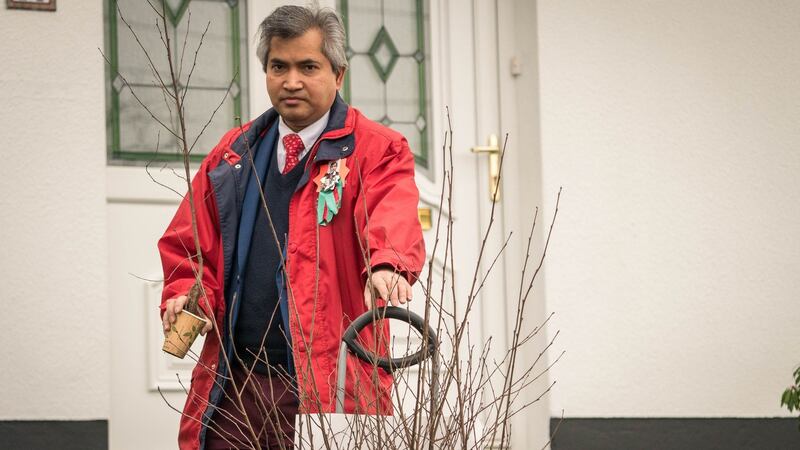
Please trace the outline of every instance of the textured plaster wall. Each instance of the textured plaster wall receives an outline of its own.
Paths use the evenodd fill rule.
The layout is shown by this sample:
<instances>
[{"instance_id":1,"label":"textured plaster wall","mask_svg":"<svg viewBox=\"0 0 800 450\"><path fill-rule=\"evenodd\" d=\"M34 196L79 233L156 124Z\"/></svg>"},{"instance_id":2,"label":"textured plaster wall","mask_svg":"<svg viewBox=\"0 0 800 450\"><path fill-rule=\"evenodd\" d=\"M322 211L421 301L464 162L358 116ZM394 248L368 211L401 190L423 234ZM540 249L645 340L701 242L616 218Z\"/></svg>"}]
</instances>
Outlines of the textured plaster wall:
<instances>
[{"instance_id":1,"label":"textured plaster wall","mask_svg":"<svg viewBox=\"0 0 800 450\"><path fill-rule=\"evenodd\" d=\"M778 400L798 362L800 265L800 3L794 1L694 0L550 0L539 2L543 192L552 193L564 185L562 210L546 273L548 310L557 311L555 325L562 330L561 345L568 353L553 373L559 384L551 400L551 415L584 416L784 416Z\"/></svg>"},{"instance_id":2,"label":"textured plaster wall","mask_svg":"<svg viewBox=\"0 0 800 450\"><path fill-rule=\"evenodd\" d=\"M3 159L0 169L0 290L2 345L0 352L0 419L87 419L108 417L109 387L108 303L106 294L105 177L104 69L97 48L103 46L103 13L100 1L59 1L57 13L7 10L4 2L0 8L0 28L4 36L0 44L0 106L0 142Z\"/></svg>"}]
</instances>

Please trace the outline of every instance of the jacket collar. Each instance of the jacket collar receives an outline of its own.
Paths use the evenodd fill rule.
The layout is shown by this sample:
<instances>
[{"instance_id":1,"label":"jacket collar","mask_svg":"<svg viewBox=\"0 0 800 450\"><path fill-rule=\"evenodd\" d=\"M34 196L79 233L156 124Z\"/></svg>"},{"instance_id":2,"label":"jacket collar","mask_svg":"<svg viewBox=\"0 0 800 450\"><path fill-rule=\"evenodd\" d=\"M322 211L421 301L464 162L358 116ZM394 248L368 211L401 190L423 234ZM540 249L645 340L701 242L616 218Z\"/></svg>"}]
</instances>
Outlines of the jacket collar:
<instances>
[{"instance_id":1,"label":"jacket collar","mask_svg":"<svg viewBox=\"0 0 800 450\"><path fill-rule=\"evenodd\" d=\"M354 150L355 139L353 135L354 125L354 112L341 97L338 92L331 108L328 122L312 151L314 163L322 161L330 161L350 156ZM254 147L267 130L273 126L278 118L277 110L271 108L243 127L244 131L231 145L231 149L241 156L246 156L248 144L254 151Z\"/></svg>"},{"instance_id":2,"label":"jacket collar","mask_svg":"<svg viewBox=\"0 0 800 450\"><path fill-rule=\"evenodd\" d=\"M355 115L355 111L347 105L338 93L332 106L328 124L316 144L316 149L312 149L312 154L314 159L314 163L335 160L348 157L353 153L355 145L354 127Z\"/></svg>"}]
</instances>

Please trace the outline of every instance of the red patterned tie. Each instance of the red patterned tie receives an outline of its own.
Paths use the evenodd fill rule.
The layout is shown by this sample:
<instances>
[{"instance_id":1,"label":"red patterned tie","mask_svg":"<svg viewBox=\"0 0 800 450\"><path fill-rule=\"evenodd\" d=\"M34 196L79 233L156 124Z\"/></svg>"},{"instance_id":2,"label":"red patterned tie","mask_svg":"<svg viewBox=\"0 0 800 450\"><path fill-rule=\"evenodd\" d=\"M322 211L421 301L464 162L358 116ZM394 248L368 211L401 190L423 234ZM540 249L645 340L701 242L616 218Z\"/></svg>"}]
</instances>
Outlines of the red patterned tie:
<instances>
[{"instance_id":1,"label":"red patterned tie","mask_svg":"<svg viewBox=\"0 0 800 450\"><path fill-rule=\"evenodd\" d=\"M302 140L298 134L287 134L282 139L286 152L286 159L284 168L281 174L286 174L296 166L299 161L298 156L305 148Z\"/></svg>"}]
</instances>

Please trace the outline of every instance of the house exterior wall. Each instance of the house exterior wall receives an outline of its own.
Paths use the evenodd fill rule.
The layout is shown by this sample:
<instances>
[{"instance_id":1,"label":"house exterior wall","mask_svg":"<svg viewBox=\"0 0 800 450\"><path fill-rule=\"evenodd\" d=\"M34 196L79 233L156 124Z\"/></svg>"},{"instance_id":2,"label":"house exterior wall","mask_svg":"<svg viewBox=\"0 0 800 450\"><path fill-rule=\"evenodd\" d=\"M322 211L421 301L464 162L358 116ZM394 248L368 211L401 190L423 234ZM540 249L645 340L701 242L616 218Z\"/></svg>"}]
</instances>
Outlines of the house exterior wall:
<instances>
[{"instance_id":1,"label":"house exterior wall","mask_svg":"<svg viewBox=\"0 0 800 450\"><path fill-rule=\"evenodd\" d=\"M560 328L559 347L568 351L552 372L559 385L550 398L551 417L577 417L757 417L790 416L778 403L799 361L796 351L800 338L798 305L800 253L800 182L800 77L800 3L790 1L756 2L744 0L597 1L551 0L538 2L542 175L545 210L550 213L558 186L564 186L560 215L546 268L547 310L557 312L551 332Z\"/></svg>"},{"instance_id":2,"label":"house exterior wall","mask_svg":"<svg viewBox=\"0 0 800 450\"><path fill-rule=\"evenodd\" d=\"M2 347L0 359L0 419L107 419L109 408L109 303L107 298L105 168L105 105L103 60L97 49L103 47L103 10L101 2L59 1L57 12L10 10L0 5L0 28L5 36L0 43L0 59L5 67L0 73L0 132L3 160L0 166L0 280Z\"/></svg>"}]
</instances>

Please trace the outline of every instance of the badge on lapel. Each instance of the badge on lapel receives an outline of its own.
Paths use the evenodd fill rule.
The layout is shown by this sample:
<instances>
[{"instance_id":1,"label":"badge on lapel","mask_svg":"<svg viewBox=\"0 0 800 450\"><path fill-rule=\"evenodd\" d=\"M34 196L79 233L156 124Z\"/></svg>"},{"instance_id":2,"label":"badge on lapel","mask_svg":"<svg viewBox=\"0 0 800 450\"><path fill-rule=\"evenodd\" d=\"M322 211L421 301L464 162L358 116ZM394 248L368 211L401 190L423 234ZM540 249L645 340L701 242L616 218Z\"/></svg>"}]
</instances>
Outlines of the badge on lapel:
<instances>
[{"instance_id":1,"label":"badge on lapel","mask_svg":"<svg viewBox=\"0 0 800 450\"><path fill-rule=\"evenodd\" d=\"M318 197L317 210L318 224L322 226L329 224L338 212L341 205L342 192L349 169L346 165L344 158L339 160L331 161L326 164L321 165L319 174L314 178L314 182L317 186Z\"/></svg>"}]
</instances>

